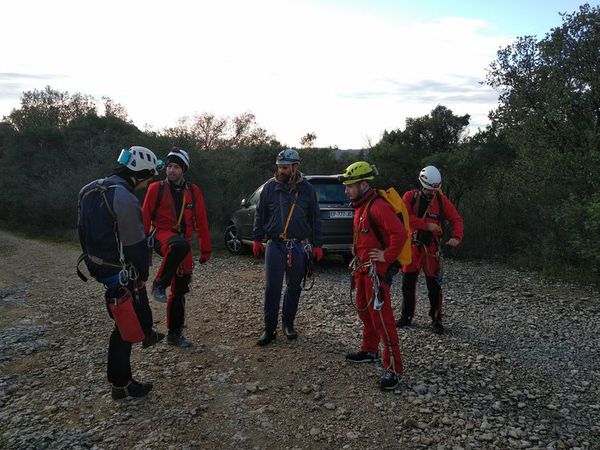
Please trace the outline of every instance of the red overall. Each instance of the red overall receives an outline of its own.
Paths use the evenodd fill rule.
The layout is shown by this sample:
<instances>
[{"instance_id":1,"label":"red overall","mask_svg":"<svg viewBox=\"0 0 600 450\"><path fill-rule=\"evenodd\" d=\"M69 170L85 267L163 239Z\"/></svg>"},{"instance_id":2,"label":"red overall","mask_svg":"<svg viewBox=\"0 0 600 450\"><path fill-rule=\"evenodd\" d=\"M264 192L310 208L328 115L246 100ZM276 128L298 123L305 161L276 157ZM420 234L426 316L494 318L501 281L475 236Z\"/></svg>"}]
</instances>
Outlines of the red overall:
<instances>
[{"instance_id":1,"label":"red overall","mask_svg":"<svg viewBox=\"0 0 600 450\"><path fill-rule=\"evenodd\" d=\"M430 316L435 321L441 321L442 315L443 297L438 279L440 266L438 252L441 233L433 233L427 232L427 223L435 223L442 228L444 224L440 221L443 210L443 218L450 222L452 229L452 237L462 241L463 235L463 224L462 219L454 206L449 199L440 193L434 195L429 202L423 198L420 190L410 190L403 195L403 199L409 211L410 217L410 226L413 231L412 252L412 263L401 268L404 274L403 285L403 302L402 317L412 321L416 305L416 287L418 275L422 269L425 273L430 301ZM440 198L442 203L441 208L439 202Z\"/></svg>"},{"instance_id":2,"label":"red overall","mask_svg":"<svg viewBox=\"0 0 600 450\"><path fill-rule=\"evenodd\" d=\"M168 181L150 183L143 205L142 212L146 235L150 232L151 227L156 229L154 236L155 240L160 246L159 251L164 258L155 279L165 285L170 284L171 288L167 301L167 325L169 329L177 329L183 327L183 321L185 302L184 296L189 290L189 285L194 264L192 259L191 244L193 234L195 230L202 255L211 255L211 244L203 196L199 188L194 184L186 182L182 194L182 203L183 212L179 228L176 227L182 210L177 208ZM159 198L160 184L164 182L160 200ZM175 267L170 267L175 260Z\"/></svg>"},{"instance_id":3,"label":"red overall","mask_svg":"<svg viewBox=\"0 0 600 450\"><path fill-rule=\"evenodd\" d=\"M369 267L360 267L354 274L354 279L356 290L356 305L359 311L359 317L363 323L363 334L361 350L368 352L379 353L379 342L384 343L383 362L386 369L390 369L400 375L404 370L390 297L390 287L388 283L380 281L379 299L383 299L383 307L379 311L374 309L373 292L373 284L368 272ZM362 265L369 262L368 252L372 249L383 249L372 228L376 225L385 243L385 251L384 258L386 262L376 262L377 274L381 277L385 275L390 266L394 262L407 238L407 234L402 223L392 208L385 200L378 198L374 190L370 190L359 200L351 205L355 208L354 229L354 250Z\"/></svg>"}]
</instances>

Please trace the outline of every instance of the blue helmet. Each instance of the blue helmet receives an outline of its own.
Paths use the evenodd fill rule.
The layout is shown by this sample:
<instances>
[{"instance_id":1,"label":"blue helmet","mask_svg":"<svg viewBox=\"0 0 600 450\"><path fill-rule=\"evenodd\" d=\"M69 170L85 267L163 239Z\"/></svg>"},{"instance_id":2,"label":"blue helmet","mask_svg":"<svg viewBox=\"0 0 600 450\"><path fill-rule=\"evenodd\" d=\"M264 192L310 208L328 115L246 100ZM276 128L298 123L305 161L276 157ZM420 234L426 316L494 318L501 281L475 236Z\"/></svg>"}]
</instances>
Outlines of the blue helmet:
<instances>
[{"instance_id":1,"label":"blue helmet","mask_svg":"<svg viewBox=\"0 0 600 450\"><path fill-rule=\"evenodd\" d=\"M296 150L290 149L283 150L277 155L276 162L277 165L283 165L296 164L300 162L300 158L299 154Z\"/></svg>"}]
</instances>

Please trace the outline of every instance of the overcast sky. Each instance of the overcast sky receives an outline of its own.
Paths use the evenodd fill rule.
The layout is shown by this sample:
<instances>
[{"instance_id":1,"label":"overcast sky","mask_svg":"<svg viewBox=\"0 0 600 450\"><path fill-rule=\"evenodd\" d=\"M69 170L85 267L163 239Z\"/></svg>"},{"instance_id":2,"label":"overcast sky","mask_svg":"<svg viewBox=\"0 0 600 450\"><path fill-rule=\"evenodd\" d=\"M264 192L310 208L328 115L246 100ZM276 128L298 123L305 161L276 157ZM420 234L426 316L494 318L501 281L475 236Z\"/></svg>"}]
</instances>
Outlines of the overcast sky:
<instances>
[{"instance_id":1,"label":"overcast sky","mask_svg":"<svg viewBox=\"0 0 600 450\"><path fill-rule=\"evenodd\" d=\"M440 103L458 114L470 114L472 127L485 126L488 112L497 105L497 93L479 83L485 79L485 71L499 49L514 41L517 36L534 35L541 39L553 27L561 25L560 12L574 12L582 2L565 0L444 1L318 0L120 1L43 1L17 0L3 3L0 19L0 117L18 107L21 92L49 85L55 89L109 97L123 105L136 125L158 129L175 125L179 117L204 112L230 116L249 111L256 115L258 123L284 143L295 147L308 131L317 134L316 145L356 149L378 141L384 129L404 128L405 118L425 115Z\"/></svg>"}]
</instances>

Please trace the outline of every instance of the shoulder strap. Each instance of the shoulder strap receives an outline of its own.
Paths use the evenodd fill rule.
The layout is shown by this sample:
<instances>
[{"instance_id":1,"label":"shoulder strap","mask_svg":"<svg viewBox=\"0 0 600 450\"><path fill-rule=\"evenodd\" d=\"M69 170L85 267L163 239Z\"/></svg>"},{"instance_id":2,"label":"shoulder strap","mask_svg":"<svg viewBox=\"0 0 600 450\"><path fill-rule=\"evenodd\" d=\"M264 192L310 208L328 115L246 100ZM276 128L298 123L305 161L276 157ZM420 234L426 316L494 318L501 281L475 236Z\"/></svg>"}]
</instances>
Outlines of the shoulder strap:
<instances>
[{"instance_id":1,"label":"shoulder strap","mask_svg":"<svg viewBox=\"0 0 600 450\"><path fill-rule=\"evenodd\" d=\"M293 203L292 204L289 211L284 227L283 233L281 235L280 233L280 238L285 241L287 238L287 232L290 221L294 211L299 193L298 190L296 190Z\"/></svg>"},{"instance_id":2,"label":"shoulder strap","mask_svg":"<svg viewBox=\"0 0 600 450\"><path fill-rule=\"evenodd\" d=\"M417 190L416 189L411 200L411 208L414 212L414 216L418 217L419 210L421 197L421 192Z\"/></svg>"},{"instance_id":3,"label":"shoulder strap","mask_svg":"<svg viewBox=\"0 0 600 450\"><path fill-rule=\"evenodd\" d=\"M445 221L444 208L443 203L443 199L442 194L438 191L440 190L436 190L436 195L435 193L438 202L439 210L439 219L443 227Z\"/></svg>"},{"instance_id":4,"label":"shoulder strap","mask_svg":"<svg viewBox=\"0 0 600 450\"><path fill-rule=\"evenodd\" d=\"M372 199L369 202L366 207L367 209L367 216L372 229L375 236L379 242L381 246L385 249L385 242L382 235L375 222L372 218L370 211L371 206L374 202L375 201L380 198L378 194L377 196L376 196Z\"/></svg>"},{"instance_id":5,"label":"shoulder strap","mask_svg":"<svg viewBox=\"0 0 600 450\"><path fill-rule=\"evenodd\" d=\"M193 211L196 205L196 195L194 192L194 185L191 183L187 181L186 182L190 190L190 192L192 196L192 211Z\"/></svg>"},{"instance_id":6,"label":"shoulder strap","mask_svg":"<svg viewBox=\"0 0 600 450\"><path fill-rule=\"evenodd\" d=\"M192 216L195 221L195 206L196 208L195 191L194 186L192 183L186 182L186 183L188 186L191 194L192 204Z\"/></svg>"},{"instance_id":7,"label":"shoulder strap","mask_svg":"<svg viewBox=\"0 0 600 450\"><path fill-rule=\"evenodd\" d=\"M80 209L81 202L90 194L94 192L98 192L102 196L108 211L116 222L116 215L106 196L107 190L113 188L119 188L119 187L124 189L124 187L118 184L114 184L109 186L105 186L100 182L104 180L99 180L94 187L90 189L81 196L78 203L78 209Z\"/></svg>"},{"instance_id":8,"label":"shoulder strap","mask_svg":"<svg viewBox=\"0 0 600 450\"><path fill-rule=\"evenodd\" d=\"M165 183L164 179L159 182L159 185L157 197L154 208L151 215L151 221L154 221L156 217L157 212L161 202L164 191Z\"/></svg>"}]
</instances>

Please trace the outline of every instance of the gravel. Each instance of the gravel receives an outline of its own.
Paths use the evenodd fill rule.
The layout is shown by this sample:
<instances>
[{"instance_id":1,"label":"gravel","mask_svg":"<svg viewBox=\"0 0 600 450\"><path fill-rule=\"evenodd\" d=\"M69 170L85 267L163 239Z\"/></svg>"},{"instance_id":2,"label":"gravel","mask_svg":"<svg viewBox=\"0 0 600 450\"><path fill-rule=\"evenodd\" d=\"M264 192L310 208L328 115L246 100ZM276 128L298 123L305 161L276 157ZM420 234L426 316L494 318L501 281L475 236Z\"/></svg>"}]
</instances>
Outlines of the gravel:
<instances>
[{"instance_id":1,"label":"gravel","mask_svg":"<svg viewBox=\"0 0 600 450\"><path fill-rule=\"evenodd\" d=\"M429 328L427 298L423 280L419 283L417 313L412 327L399 330L406 371L397 390L383 393L376 385L383 368L377 365L345 363L344 354L359 348L361 325L349 300L349 280L340 258L330 257L318 266L315 287L302 295L297 323L300 339L288 342L281 333L273 344L261 349L254 344L261 331L264 279L262 263L247 256L233 257L223 254L196 269L187 304L187 327L184 334L196 344L190 349L176 349L162 343L148 349L135 346L131 355L135 378L154 382L154 390L147 398L113 402L105 377L107 340L112 326L103 303L101 286L94 282L82 283L75 274L77 247L26 240L0 231L0 409L0 448L14 449L75 448L106 449L158 449L245 448L251 449L374 448L497 449L515 448L568 449L600 449L599 340L600 293L595 288L544 279L538 275L484 262L445 261L445 335L434 335ZM165 329L165 305L152 303L158 330ZM400 279L394 280L393 300L396 311L400 308Z\"/></svg>"}]
</instances>

